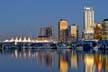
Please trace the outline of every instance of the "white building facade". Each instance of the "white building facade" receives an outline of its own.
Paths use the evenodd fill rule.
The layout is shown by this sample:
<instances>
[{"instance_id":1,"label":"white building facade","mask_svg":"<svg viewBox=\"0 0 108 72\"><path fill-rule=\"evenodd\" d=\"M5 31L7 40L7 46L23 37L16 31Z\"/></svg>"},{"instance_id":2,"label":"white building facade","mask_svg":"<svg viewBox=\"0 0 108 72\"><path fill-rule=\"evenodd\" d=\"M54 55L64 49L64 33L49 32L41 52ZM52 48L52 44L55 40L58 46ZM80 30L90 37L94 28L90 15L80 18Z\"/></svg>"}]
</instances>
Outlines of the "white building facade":
<instances>
[{"instance_id":1,"label":"white building facade","mask_svg":"<svg viewBox=\"0 0 108 72\"><path fill-rule=\"evenodd\" d=\"M94 18L94 11L92 7L85 7L84 10L84 39L87 40L92 40L94 36L94 25L95 27Z\"/></svg>"}]
</instances>

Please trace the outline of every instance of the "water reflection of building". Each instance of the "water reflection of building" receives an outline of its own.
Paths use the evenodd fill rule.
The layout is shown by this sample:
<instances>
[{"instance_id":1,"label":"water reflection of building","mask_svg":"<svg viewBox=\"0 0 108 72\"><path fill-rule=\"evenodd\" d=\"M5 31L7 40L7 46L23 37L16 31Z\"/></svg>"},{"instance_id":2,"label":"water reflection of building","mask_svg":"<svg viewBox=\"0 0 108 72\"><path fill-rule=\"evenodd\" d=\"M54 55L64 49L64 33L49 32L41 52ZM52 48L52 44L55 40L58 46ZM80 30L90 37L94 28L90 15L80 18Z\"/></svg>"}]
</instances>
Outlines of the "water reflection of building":
<instances>
[{"instance_id":1,"label":"water reflection of building","mask_svg":"<svg viewBox=\"0 0 108 72\"><path fill-rule=\"evenodd\" d=\"M66 57L61 54L59 56L59 72L68 72L68 63L66 59Z\"/></svg>"},{"instance_id":2,"label":"water reflection of building","mask_svg":"<svg viewBox=\"0 0 108 72\"><path fill-rule=\"evenodd\" d=\"M45 66L47 65L47 67L51 68L53 64L55 55L55 52L46 52L48 51L44 52L38 51L26 50L20 51L16 50L12 53L12 57L17 59L18 58L26 58L24 59L36 58L39 64Z\"/></svg>"},{"instance_id":3,"label":"water reflection of building","mask_svg":"<svg viewBox=\"0 0 108 72\"><path fill-rule=\"evenodd\" d=\"M102 57L103 56L99 55L98 59L98 63L97 67L98 65L97 69L98 67L98 72L101 72L102 68Z\"/></svg>"},{"instance_id":4,"label":"water reflection of building","mask_svg":"<svg viewBox=\"0 0 108 72\"><path fill-rule=\"evenodd\" d=\"M29 50L22 49L24 50L18 51L20 50L14 50L12 54L12 57L17 58L29 58L36 57L37 56L37 52L31 52L31 50L27 49Z\"/></svg>"},{"instance_id":5,"label":"water reflection of building","mask_svg":"<svg viewBox=\"0 0 108 72\"><path fill-rule=\"evenodd\" d=\"M85 72L95 72L96 68L95 63L94 55L85 55L84 58L85 70Z\"/></svg>"},{"instance_id":6,"label":"water reflection of building","mask_svg":"<svg viewBox=\"0 0 108 72\"><path fill-rule=\"evenodd\" d=\"M46 64L50 69L52 66L54 61L55 53L56 52L38 52L38 56L39 62L40 64L45 66Z\"/></svg>"},{"instance_id":7,"label":"water reflection of building","mask_svg":"<svg viewBox=\"0 0 108 72\"><path fill-rule=\"evenodd\" d=\"M108 56L106 55L101 55L102 59L102 70L100 71L104 72L108 72Z\"/></svg>"},{"instance_id":8,"label":"water reflection of building","mask_svg":"<svg viewBox=\"0 0 108 72\"><path fill-rule=\"evenodd\" d=\"M75 72L108 72L108 55L96 54L87 54L83 56L83 54L72 54L68 52L65 52L65 53L62 51L63 52L57 55L55 51L40 51L28 49L20 50L22 51L15 49L17 50L13 50L11 51L12 55L12 58L19 59L28 59L26 60L30 59L30 61L34 60L35 58L35 63L36 61L38 65L39 63L40 67L44 66L43 67L51 69L57 65L58 65L59 69L59 72L69 72L67 71L72 72L70 71ZM53 60L55 60L55 56L56 55L57 60L58 58L58 62ZM71 68L70 66L71 64ZM4 51L3 52L4 54Z\"/></svg>"},{"instance_id":9,"label":"water reflection of building","mask_svg":"<svg viewBox=\"0 0 108 72\"><path fill-rule=\"evenodd\" d=\"M108 72L108 54L106 57L106 71Z\"/></svg>"},{"instance_id":10,"label":"water reflection of building","mask_svg":"<svg viewBox=\"0 0 108 72\"><path fill-rule=\"evenodd\" d=\"M78 67L78 61L77 54L72 54L71 57L71 65L72 69L76 69L77 71Z\"/></svg>"},{"instance_id":11,"label":"water reflection of building","mask_svg":"<svg viewBox=\"0 0 108 72\"><path fill-rule=\"evenodd\" d=\"M108 55L100 54L96 54L94 55L95 59L95 63L97 67L97 71L100 72L108 72Z\"/></svg>"}]
</instances>

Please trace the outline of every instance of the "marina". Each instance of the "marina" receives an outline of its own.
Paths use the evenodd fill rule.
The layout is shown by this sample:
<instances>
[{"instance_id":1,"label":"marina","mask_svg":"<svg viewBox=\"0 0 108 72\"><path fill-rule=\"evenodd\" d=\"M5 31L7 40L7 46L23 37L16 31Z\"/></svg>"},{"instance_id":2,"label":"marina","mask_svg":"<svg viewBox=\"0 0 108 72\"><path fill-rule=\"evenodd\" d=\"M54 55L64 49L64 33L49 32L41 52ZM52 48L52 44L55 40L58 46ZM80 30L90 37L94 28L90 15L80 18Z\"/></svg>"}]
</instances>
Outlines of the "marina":
<instances>
[{"instance_id":1,"label":"marina","mask_svg":"<svg viewBox=\"0 0 108 72\"><path fill-rule=\"evenodd\" d=\"M61 42L63 43L59 42L0 42L0 49L4 49L2 50L9 49L16 49L20 50L27 49L53 49L57 50L62 49L67 49L79 51L92 52L107 52L108 48L108 40L104 40L92 41L86 41L82 40L84 41L80 41L68 42Z\"/></svg>"}]
</instances>

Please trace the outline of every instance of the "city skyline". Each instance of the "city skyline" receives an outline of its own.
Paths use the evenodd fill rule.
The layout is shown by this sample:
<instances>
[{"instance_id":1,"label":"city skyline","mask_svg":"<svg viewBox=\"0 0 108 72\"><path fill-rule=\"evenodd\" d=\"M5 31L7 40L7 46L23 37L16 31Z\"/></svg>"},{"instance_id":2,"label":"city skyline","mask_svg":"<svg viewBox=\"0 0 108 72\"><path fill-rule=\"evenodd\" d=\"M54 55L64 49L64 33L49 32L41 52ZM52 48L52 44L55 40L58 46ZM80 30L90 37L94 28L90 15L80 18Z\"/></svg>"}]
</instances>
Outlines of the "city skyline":
<instances>
[{"instance_id":1,"label":"city skyline","mask_svg":"<svg viewBox=\"0 0 108 72\"><path fill-rule=\"evenodd\" d=\"M60 18L68 20L69 24L70 25L75 23L79 25L82 32L83 30L83 8L86 7L93 7L95 11L95 17L96 23L98 22L102 22L102 20L108 17L107 14L108 11L106 6L104 5L107 4L107 1L81 1L77 0L73 2L74 1L67 1L63 0L61 5L61 1L56 1L58 0L52 1L48 1L48 3L40 0L41 1L29 0L22 0L16 1L12 0L10 1L6 0L4 1L0 1L0 10L1 8L0 17L0 35L0 39L4 39L12 37L19 36L36 37L39 31L39 29L41 26L45 26L49 24L52 24L54 27L55 32L57 35L57 25ZM103 3L103 5L102 6L98 3ZM106 9L105 11L103 10Z\"/></svg>"}]
</instances>

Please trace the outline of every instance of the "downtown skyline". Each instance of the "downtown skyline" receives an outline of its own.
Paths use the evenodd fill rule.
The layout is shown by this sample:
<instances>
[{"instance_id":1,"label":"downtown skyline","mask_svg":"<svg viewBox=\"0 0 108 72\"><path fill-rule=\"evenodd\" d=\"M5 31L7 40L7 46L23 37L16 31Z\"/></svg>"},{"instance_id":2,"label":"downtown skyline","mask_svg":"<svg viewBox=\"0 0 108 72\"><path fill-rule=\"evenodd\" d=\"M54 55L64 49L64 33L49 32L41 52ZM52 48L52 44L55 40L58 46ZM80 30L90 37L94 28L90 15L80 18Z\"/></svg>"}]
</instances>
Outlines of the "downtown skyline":
<instances>
[{"instance_id":1,"label":"downtown skyline","mask_svg":"<svg viewBox=\"0 0 108 72\"><path fill-rule=\"evenodd\" d=\"M4 1L0 1L1 5L0 6L1 11L0 14L1 14L0 21L0 39L5 39L7 38L19 36L36 37L39 31L39 28L43 26L48 26L46 25L50 24L54 26L55 33L57 34L58 21L62 18L68 20L69 24L70 25L75 23L79 25L80 26L79 28L82 32L83 30L83 26L84 24L83 19L84 21L83 15L83 11L84 7L93 7L95 12L95 22L97 23L102 22L102 20L108 17L107 13L108 11L106 6L104 5L107 4L107 1L77 1L79 0L72 2L74 1L67 1L63 0L62 3L63 4L59 4L62 2L58 1L48 1L48 3L41 0L42 1L37 1L31 0L33 1L27 0L22 0L16 1L12 0L9 2L6 0ZM100 3L103 3L103 5L100 5Z\"/></svg>"}]
</instances>

